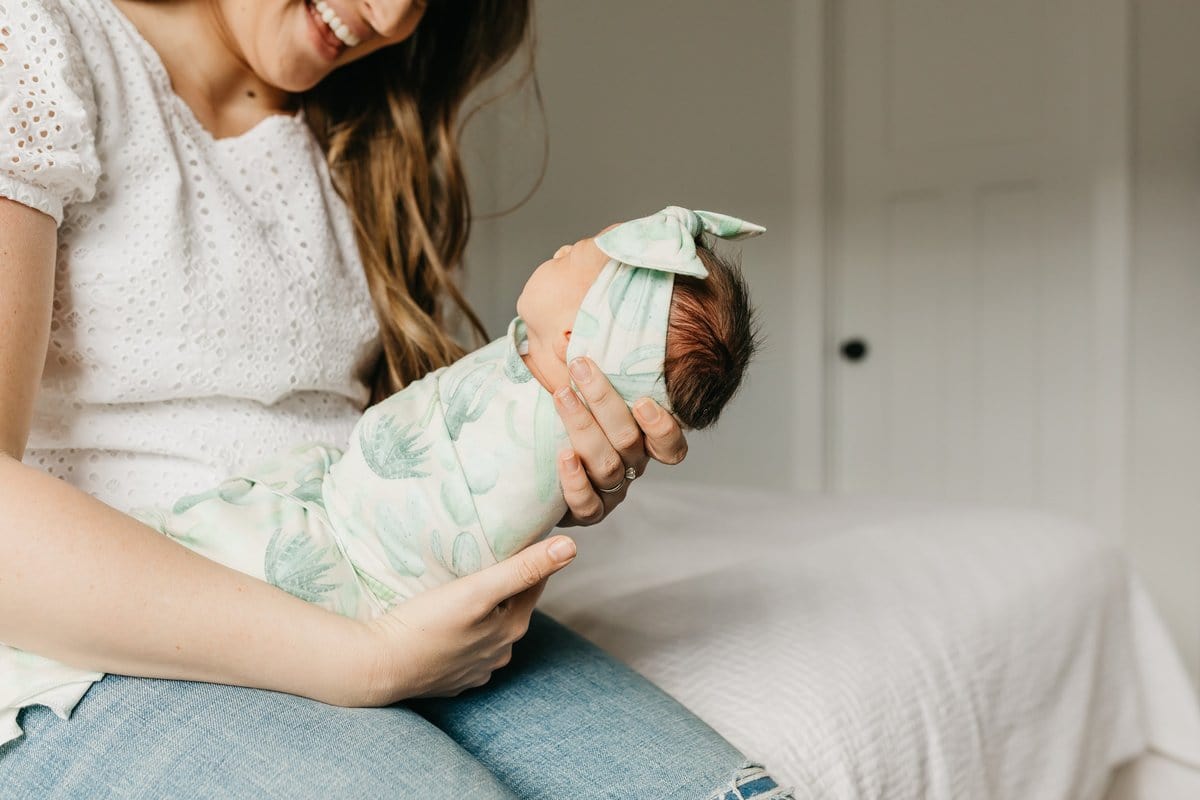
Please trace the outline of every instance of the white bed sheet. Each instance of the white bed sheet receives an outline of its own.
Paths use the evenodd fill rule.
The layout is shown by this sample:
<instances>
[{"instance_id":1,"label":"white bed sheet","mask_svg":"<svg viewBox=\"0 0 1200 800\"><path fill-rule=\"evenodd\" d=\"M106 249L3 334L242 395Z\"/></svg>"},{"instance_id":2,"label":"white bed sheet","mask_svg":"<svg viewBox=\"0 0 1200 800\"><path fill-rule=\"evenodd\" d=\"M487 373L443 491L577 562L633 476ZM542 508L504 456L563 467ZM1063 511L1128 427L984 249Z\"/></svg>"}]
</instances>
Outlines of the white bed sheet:
<instances>
[{"instance_id":1,"label":"white bed sheet","mask_svg":"<svg viewBox=\"0 0 1200 800\"><path fill-rule=\"evenodd\" d=\"M1173 648L1120 551L1084 525L1034 511L881 500L843 500L647 481L605 524L576 532L580 557L551 581L540 607L651 678L805 798L1088 799L1103 796L1112 767L1151 749L1200 767L1200 712Z\"/></svg>"}]
</instances>

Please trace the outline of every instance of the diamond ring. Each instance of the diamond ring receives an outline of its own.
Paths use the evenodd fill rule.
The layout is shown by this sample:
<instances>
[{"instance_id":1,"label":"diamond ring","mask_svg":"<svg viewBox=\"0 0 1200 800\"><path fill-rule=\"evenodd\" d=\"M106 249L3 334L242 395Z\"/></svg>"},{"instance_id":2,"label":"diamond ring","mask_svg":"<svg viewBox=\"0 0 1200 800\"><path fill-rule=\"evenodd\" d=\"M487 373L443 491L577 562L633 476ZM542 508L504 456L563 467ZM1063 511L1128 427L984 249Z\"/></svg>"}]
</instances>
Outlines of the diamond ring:
<instances>
[{"instance_id":1,"label":"diamond ring","mask_svg":"<svg viewBox=\"0 0 1200 800\"><path fill-rule=\"evenodd\" d=\"M636 470L633 466L627 466L621 481L615 486L611 488L600 488L599 491L606 493L614 493L619 491L625 486L627 482L631 482L638 477Z\"/></svg>"}]
</instances>

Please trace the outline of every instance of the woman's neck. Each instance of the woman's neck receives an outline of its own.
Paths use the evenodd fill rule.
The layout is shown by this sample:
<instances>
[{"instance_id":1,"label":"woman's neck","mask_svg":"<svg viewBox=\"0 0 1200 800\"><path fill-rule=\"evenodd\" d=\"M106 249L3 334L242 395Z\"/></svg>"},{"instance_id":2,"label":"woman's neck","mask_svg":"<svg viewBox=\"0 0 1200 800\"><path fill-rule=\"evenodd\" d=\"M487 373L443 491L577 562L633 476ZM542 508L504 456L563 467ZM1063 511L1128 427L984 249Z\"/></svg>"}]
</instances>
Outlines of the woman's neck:
<instances>
[{"instance_id":1,"label":"woman's neck","mask_svg":"<svg viewBox=\"0 0 1200 800\"><path fill-rule=\"evenodd\" d=\"M268 116L292 110L293 96L262 81L247 64L225 22L220 2L209 0L185 0L167 3L113 0L114 4L134 25L142 36L157 52L171 80L173 90L191 109L202 125L216 138L236 136L249 130Z\"/></svg>"}]
</instances>

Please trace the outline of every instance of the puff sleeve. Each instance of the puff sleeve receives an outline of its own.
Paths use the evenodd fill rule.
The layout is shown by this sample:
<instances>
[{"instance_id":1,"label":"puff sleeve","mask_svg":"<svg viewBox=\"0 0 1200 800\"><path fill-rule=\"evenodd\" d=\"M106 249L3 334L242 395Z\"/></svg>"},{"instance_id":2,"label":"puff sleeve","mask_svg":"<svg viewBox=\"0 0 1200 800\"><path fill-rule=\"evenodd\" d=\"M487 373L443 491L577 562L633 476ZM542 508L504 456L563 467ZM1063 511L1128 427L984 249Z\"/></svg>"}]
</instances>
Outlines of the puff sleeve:
<instances>
[{"instance_id":1,"label":"puff sleeve","mask_svg":"<svg viewBox=\"0 0 1200 800\"><path fill-rule=\"evenodd\" d=\"M0 195L42 211L61 225L64 205L92 199L100 172L95 143L96 111L94 91L79 41L72 31L57 0L0 0Z\"/></svg>"}]
</instances>

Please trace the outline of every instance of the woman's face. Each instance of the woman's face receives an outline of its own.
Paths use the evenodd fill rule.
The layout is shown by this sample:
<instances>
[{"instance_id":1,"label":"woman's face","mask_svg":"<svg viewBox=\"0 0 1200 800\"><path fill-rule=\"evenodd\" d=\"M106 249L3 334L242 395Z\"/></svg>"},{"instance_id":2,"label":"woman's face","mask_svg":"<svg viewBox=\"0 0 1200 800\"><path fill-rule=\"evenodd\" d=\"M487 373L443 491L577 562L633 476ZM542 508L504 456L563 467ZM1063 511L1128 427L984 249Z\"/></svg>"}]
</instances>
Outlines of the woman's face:
<instances>
[{"instance_id":1,"label":"woman's face","mask_svg":"<svg viewBox=\"0 0 1200 800\"><path fill-rule=\"evenodd\" d=\"M412 34L424 13L427 0L219 0L222 16L230 34L249 67L265 82L287 92L301 92L312 88L332 71L384 47L401 42Z\"/></svg>"}]
</instances>

